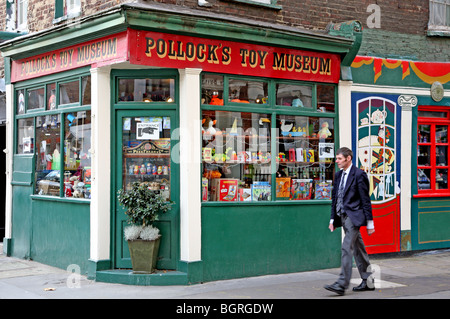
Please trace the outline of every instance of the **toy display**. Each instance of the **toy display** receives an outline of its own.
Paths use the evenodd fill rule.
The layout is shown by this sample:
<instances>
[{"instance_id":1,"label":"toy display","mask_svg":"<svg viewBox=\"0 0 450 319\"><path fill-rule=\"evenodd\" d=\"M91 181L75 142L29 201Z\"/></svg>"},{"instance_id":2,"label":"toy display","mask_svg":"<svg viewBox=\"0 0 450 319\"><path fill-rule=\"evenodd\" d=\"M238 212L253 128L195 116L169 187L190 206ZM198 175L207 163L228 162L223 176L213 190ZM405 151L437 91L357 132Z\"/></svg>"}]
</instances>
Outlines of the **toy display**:
<instances>
[{"instance_id":1,"label":"toy display","mask_svg":"<svg viewBox=\"0 0 450 319\"><path fill-rule=\"evenodd\" d=\"M294 200L300 200L311 199L311 191L313 180L311 179L292 179L291 195L291 199Z\"/></svg>"},{"instance_id":2,"label":"toy display","mask_svg":"<svg viewBox=\"0 0 450 319\"><path fill-rule=\"evenodd\" d=\"M212 179L211 186L211 197L217 201L237 201L238 195L238 179Z\"/></svg>"},{"instance_id":3,"label":"toy display","mask_svg":"<svg viewBox=\"0 0 450 319\"><path fill-rule=\"evenodd\" d=\"M285 177L281 178L276 178L276 198L279 199L290 199L291 180L292 179L288 177Z\"/></svg>"},{"instance_id":4,"label":"toy display","mask_svg":"<svg viewBox=\"0 0 450 319\"><path fill-rule=\"evenodd\" d=\"M331 199L332 183L331 181L324 181L322 182L317 182L315 186L315 199Z\"/></svg>"},{"instance_id":5,"label":"toy display","mask_svg":"<svg viewBox=\"0 0 450 319\"><path fill-rule=\"evenodd\" d=\"M333 119L324 119L319 117L279 115L273 122L267 114L246 113L222 111L202 110L202 133L202 201L250 201L293 200L328 199L331 195L331 180L334 175L334 144L332 140L334 132ZM277 127L276 144L273 148L274 131L269 131ZM291 106L302 107L301 102L294 99ZM276 178L273 170L276 166ZM271 154L276 150L275 155Z\"/></svg>"},{"instance_id":6,"label":"toy display","mask_svg":"<svg viewBox=\"0 0 450 319\"><path fill-rule=\"evenodd\" d=\"M252 185L251 189L252 195L252 201L270 201L271 199L271 185L267 182L254 182Z\"/></svg>"}]
</instances>

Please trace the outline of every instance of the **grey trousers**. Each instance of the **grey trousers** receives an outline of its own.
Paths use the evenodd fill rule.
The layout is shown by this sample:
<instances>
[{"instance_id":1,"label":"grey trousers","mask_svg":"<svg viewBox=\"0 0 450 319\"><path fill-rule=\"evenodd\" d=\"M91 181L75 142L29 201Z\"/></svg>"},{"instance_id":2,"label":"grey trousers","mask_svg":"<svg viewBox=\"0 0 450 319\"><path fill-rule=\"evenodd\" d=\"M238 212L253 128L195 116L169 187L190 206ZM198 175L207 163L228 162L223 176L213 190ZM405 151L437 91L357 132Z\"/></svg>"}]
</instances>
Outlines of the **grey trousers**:
<instances>
[{"instance_id":1,"label":"grey trousers","mask_svg":"<svg viewBox=\"0 0 450 319\"><path fill-rule=\"evenodd\" d=\"M348 288L352 274L352 257L354 257L361 278L365 280L372 274L366 271L370 264L368 255L366 251L365 246L360 233L359 227L354 226L349 217L346 216L341 218L345 234L342 244L341 267L341 272L339 276L338 283L339 284L346 289Z\"/></svg>"}]
</instances>

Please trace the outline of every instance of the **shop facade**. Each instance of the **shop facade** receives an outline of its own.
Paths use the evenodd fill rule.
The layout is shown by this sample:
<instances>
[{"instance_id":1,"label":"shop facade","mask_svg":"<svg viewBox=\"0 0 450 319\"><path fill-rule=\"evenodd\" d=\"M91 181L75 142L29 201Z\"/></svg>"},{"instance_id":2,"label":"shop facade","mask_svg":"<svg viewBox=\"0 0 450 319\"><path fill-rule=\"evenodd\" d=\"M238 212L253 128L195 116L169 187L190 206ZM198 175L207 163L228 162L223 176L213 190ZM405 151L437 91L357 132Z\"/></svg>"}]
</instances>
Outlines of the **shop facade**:
<instances>
[{"instance_id":1,"label":"shop facade","mask_svg":"<svg viewBox=\"0 0 450 319\"><path fill-rule=\"evenodd\" d=\"M184 284L222 279L336 267L340 261L340 233L328 231L331 183L335 172L334 153L342 140L340 114L341 69L354 54L355 39L272 27L221 19L212 20L194 12L182 13L123 5L101 15L87 19L77 27L45 32L36 37L20 37L1 46L9 73L7 84L8 149L7 168L7 221L4 248L8 255L35 260L62 268L75 264L95 280L138 284ZM156 225L163 233L157 269L167 270L153 275L130 275L131 262L123 231L126 216L117 201L117 190L129 187L134 181L149 182L158 191L175 202L170 212L160 218Z\"/></svg>"},{"instance_id":2,"label":"shop facade","mask_svg":"<svg viewBox=\"0 0 450 319\"><path fill-rule=\"evenodd\" d=\"M395 59L387 59L365 56L357 56L352 63L353 80L348 98L352 108L348 125L352 127L352 146L357 152L356 164L367 172L370 181L372 204L377 232L374 236L364 238L369 253L397 252L401 251L446 248L450 246L448 201L449 191L447 180L448 172L448 112L450 104L449 86L450 63L423 62Z\"/></svg>"}]
</instances>

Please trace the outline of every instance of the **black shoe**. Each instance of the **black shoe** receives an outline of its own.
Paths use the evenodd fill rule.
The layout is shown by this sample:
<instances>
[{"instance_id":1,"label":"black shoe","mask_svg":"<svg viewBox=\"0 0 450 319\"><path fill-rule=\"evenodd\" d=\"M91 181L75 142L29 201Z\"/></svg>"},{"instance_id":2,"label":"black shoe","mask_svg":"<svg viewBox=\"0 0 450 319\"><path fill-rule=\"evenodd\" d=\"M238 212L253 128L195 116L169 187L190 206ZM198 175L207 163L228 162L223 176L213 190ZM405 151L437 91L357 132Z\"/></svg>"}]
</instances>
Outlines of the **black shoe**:
<instances>
[{"instance_id":1,"label":"black shoe","mask_svg":"<svg viewBox=\"0 0 450 319\"><path fill-rule=\"evenodd\" d=\"M367 280L362 280L361 284L359 286L355 287L353 287L353 291L359 292L362 291L371 291L376 290L372 282L372 288L367 285Z\"/></svg>"},{"instance_id":2,"label":"black shoe","mask_svg":"<svg viewBox=\"0 0 450 319\"><path fill-rule=\"evenodd\" d=\"M325 289L333 292L341 296L345 294L345 288L341 286L341 285L336 282L334 284L330 285L325 285L324 287Z\"/></svg>"}]
</instances>

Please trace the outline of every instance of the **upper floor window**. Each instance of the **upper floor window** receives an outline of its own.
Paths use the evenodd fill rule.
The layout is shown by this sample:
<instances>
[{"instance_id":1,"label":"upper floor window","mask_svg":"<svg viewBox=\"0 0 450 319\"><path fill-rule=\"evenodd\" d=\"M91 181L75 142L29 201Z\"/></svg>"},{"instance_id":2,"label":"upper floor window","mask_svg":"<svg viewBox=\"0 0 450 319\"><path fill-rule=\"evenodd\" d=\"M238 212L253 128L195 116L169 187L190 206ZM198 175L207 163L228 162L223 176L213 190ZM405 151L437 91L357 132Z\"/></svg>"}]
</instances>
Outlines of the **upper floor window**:
<instances>
[{"instance_id":1,"label":"upper floor window","mask_svg":"<svg viewBox=\"0 0 450 319\"><path fill-rule=\"evenodd\" d=\"M450 32L450 0L430 0L429 7L429 22L428 27L430 32L446 32L444 33Z\"/></svg>"},{"instance_id":2,"label":"upper floor window","mask_svg":"<svg viewBox=\"0 0 450 319\"><path fill-rule=\"evenodd\" d=\"M72 18L77 17L81 14L81 0L55 0L55 18L52 23L57 23L64 20Z\"/></svg>"},{"instance_id":3,"label":"upper floor window","mask_svg":"<svg viewBox=\"0 0 450 319\"><path fill-rule=\"evenodd\" d=\"M21 31L25 31L27 27L27 14L28 0L17 0L16 17L16 26L17 30Z\"/></svg>"},{"instance_id":4,"label":"upper floor window","mask_svg":"<svg viewBox=\"0 0 450 319\"><path fill-rule=\"evenodd\" d=\"M247 4L259 6L262 6L278 10L282 8L281 6L277 4L277 0L231 0L233 1Z\"/></svg>"}]
</instances>

